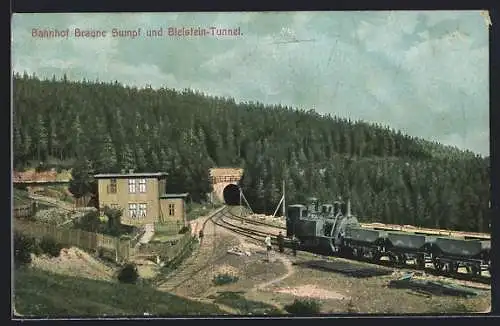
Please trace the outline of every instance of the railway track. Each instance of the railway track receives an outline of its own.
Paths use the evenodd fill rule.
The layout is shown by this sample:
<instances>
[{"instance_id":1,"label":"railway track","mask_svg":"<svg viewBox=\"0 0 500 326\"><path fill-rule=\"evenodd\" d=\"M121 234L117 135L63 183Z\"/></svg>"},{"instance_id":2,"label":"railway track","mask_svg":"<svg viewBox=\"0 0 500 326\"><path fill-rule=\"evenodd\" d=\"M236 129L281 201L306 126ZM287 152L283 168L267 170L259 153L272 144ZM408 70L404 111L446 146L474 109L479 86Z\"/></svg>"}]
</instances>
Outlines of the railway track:
<instances>
[{"instance_id":1,"label":"railway track","mask_svg":"<svg viewBox=\"0 0 500 326\"><path fill-rule=\"evenodd\" d=\"M256 225L269 227L274 228L281 230L286 230L286 228L278 225L264 222L238 216L231 213L231 218L236 219L243 222L250 224Z\"/></svg>"},{"instance_id":2,"label":"railway track","mask_svg":"<svg viewBox=\"0 0 500 326\"><path fill-rule=\"evenodd\" d=\"M277 233L268 232L254 229L232 223L227 221L227 219L244 220L244 221L255 222L249 224L259 225L263 225L278 228L278 227L269 225L268 223L264 223L259 221L254 221L249 219L243 218L232 213L231 208L229 208L222 213L222 215L218 217L218 219L213 221L216 225L240 235L245 237L252 242L262 245L266 237L270 235L273 245L277 245L277 241L276 239Z\"/></svg>"},{"instance_id":3,"label":"railway track","mask_svg":"<svg viewBox=\"0 0 500 326\"><path fill-rule=\"evenodd\" d=\"M188 258L180 269L176 270L174 274L169 276L165 279L156 284L159 289L170 291L174 291L195 275L202 271L211 265L216 263L226 256L226 252L215 257L210 257L213 252L212 242L208 241L215 241L212 236L204 237L200 240L200 246L196 252ZM210 223L215 224L215 221L223 215L225 211L229 209L228 207L224 207L217 211L207 218L202 224L201 229L206 234L205 230ZM200 259L204 259L200 267Z\"/></svg>"},{"instance_id":4,"label":"railway track","mask_svg":"<svg viewBox=\"0 0 500 326\"><path fill-rule=\"evenodd\" d=\"M276 228L281 230L286 228L281 227L267 223L253 220L235 215L229 207L228 209L223 211L223 212L214 223L217 225L235 233L243 236L253 242L257 242L261 246L266 236L271 236L273 245L277 245L276 237L277 233L267 232L253 229L247 226L237 225L228 221L230 219L247 222L250 224ZM484 284L491 284L491 277L488 277L481 275L476 276L460 272L446 274L429 267L420 267L407 264L400 264L388 261L382 261L375 262L365 258L355 257L342 257L350 260L362 262L373 265L378 265L398 269L402 269L418 271L424 271L431 275L448 277L453 279L476 282ZM291 247L291 242L285 238L285 247ZM306 250L312 253L325 255L319 252ZM336 255L327 255L331 257Z\"/></svg>"}]
</instances>

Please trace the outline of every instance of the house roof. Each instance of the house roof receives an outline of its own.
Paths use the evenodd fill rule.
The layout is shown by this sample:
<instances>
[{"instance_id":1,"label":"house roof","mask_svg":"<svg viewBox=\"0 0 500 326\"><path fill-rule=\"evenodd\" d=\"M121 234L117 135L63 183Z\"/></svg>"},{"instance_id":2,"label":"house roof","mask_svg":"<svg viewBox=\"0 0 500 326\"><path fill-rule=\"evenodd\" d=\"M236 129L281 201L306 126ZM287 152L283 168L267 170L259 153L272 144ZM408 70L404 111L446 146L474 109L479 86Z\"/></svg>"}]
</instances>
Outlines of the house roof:
<instances>
[{"instance_id":1,"label":"house roof","mask_svg":"<svg viewBox=\"0 0 500 326\"><path fill-rule=\"evenodd\" d=\"M158 172L152 173L154 172L151 172L147 173L117 173L97 174L93 176L98 179L101 178L127 178L146 177L154 177L158 178L167 176L168 174L164 172Z\"/></svg>"},{"instance_id":2,"label":"house roof","mask_svg":"<svg viewBox=\"0 0 500 326\"><path fill-rule=\"evenodd\" d=\"M161 199L165 199L180 198L185 198L190 195L187 193L174 194L170 193L171 194L164 194L160 196Z\"/></svg>"}]
</instances>

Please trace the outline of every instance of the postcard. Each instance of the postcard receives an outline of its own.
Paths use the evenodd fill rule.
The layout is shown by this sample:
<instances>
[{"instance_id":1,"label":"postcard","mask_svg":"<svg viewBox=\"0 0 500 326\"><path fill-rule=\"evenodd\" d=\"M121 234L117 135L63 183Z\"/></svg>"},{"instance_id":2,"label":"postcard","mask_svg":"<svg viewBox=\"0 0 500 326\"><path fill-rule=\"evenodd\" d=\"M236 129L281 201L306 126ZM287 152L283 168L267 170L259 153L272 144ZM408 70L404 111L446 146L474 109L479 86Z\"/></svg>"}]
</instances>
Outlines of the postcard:
<instances>
[{"instance_id":1,"label":"postcard","mask_svg":"<svg viewBox=\"0 0 500 326\"><path fill-rule=\"evenodd\" d=\"M337 316L363 314L443 315L485 313L491 310L491 240L489 121L489 15L483 11L306 11L298 12L65 13L14 14L12 20L12 164L13 316L17 318L128 318L224 316Z\"/></svg>"}]
</instances>

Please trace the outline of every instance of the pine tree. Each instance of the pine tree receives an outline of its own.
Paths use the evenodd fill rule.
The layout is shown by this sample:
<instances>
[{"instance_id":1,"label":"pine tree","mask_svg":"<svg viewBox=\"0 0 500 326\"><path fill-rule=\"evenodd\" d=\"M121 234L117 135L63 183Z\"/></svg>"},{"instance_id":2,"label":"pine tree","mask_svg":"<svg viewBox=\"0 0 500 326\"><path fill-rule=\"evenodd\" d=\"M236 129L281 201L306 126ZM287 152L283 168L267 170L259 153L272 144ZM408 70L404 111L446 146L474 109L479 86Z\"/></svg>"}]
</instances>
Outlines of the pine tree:
<instances>
[{"instance_id":1,"label":"pine tree","mask_svg":"<svg viewBox=\"0 0 500 326\"><path fill-rule=\"evenodd\" d=\"M111 138L109 134L106 134L103 139L99 147L100 151L99 159L97 163L98 169L101 172L116 172L117 166L118 166L117 161L117 157L114 145Z\"/></svg>"},{"instance_id":2,"label":"pine tree","mask_svg":"<svg viewBox=\"0 0 500 326\"><path fill-rule=\"evenodd\" d=\"M36 124L34 132L34 139L36 144L37 154L37 158L39 162L43 160L46 156L47 155L48 143L48 135L43 118L40 114L38 114L35 122Z\"/></svg>"},{"instance_id":3,"label":"pine tree","mask_svg":"<svg viewBox=\"0 0 500 326\"><path fill-rule=\"evenodd\" d=\"M131 169L134 170L136 169L135 157L133 152L128 144L124 144L120 155L120 163L121 169L123 169L127 171Z\"/></svg>"},{"instance_id":4,"label":"pine tree","mask_svg":"<svg viewBox=\"0 0 500 326\"><path fill-rule=\"evenodd\" d=\"M142 146L140 144L136 144L135 153L137 165L137 172L148 172L147 169L148 163L146 160L146 156Z\"/></svg>"}]
</instances>

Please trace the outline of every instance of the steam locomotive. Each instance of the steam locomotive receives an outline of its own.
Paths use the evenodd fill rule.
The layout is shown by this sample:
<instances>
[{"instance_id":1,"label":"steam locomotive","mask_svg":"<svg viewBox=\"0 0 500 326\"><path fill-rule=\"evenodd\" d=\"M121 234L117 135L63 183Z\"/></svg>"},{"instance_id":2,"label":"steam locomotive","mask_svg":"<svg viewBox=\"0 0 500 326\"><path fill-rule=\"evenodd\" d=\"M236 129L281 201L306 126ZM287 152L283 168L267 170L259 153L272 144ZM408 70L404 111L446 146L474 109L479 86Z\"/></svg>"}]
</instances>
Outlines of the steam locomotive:
<instances>
[{"instance_id":1,"label":"steam locomotive","mask_svg":"<svg viewBox=\"0 0 500 326\"><path fill-rule=\"evenodd\" d=\"M286 227L287 237L295 236L298 240L302 249L350 258L366 259L376 262L387 259L392 262L400 264L406 264L411 260L421 268L425 268L427 264L432 264L437 271L446 274L456 273L460 267L465 267L468 273L474 276L481 275L483 271L487 271L491 274L491 263L490 256L491 240L469 239L462 237L441 236L362 227L357 218L351 212L350 201L345 202L341 200L334 201L333 204L320 204L318 198L308 198L307 205L297 204L287 206Z\"/></svg>"}]
</instances>

